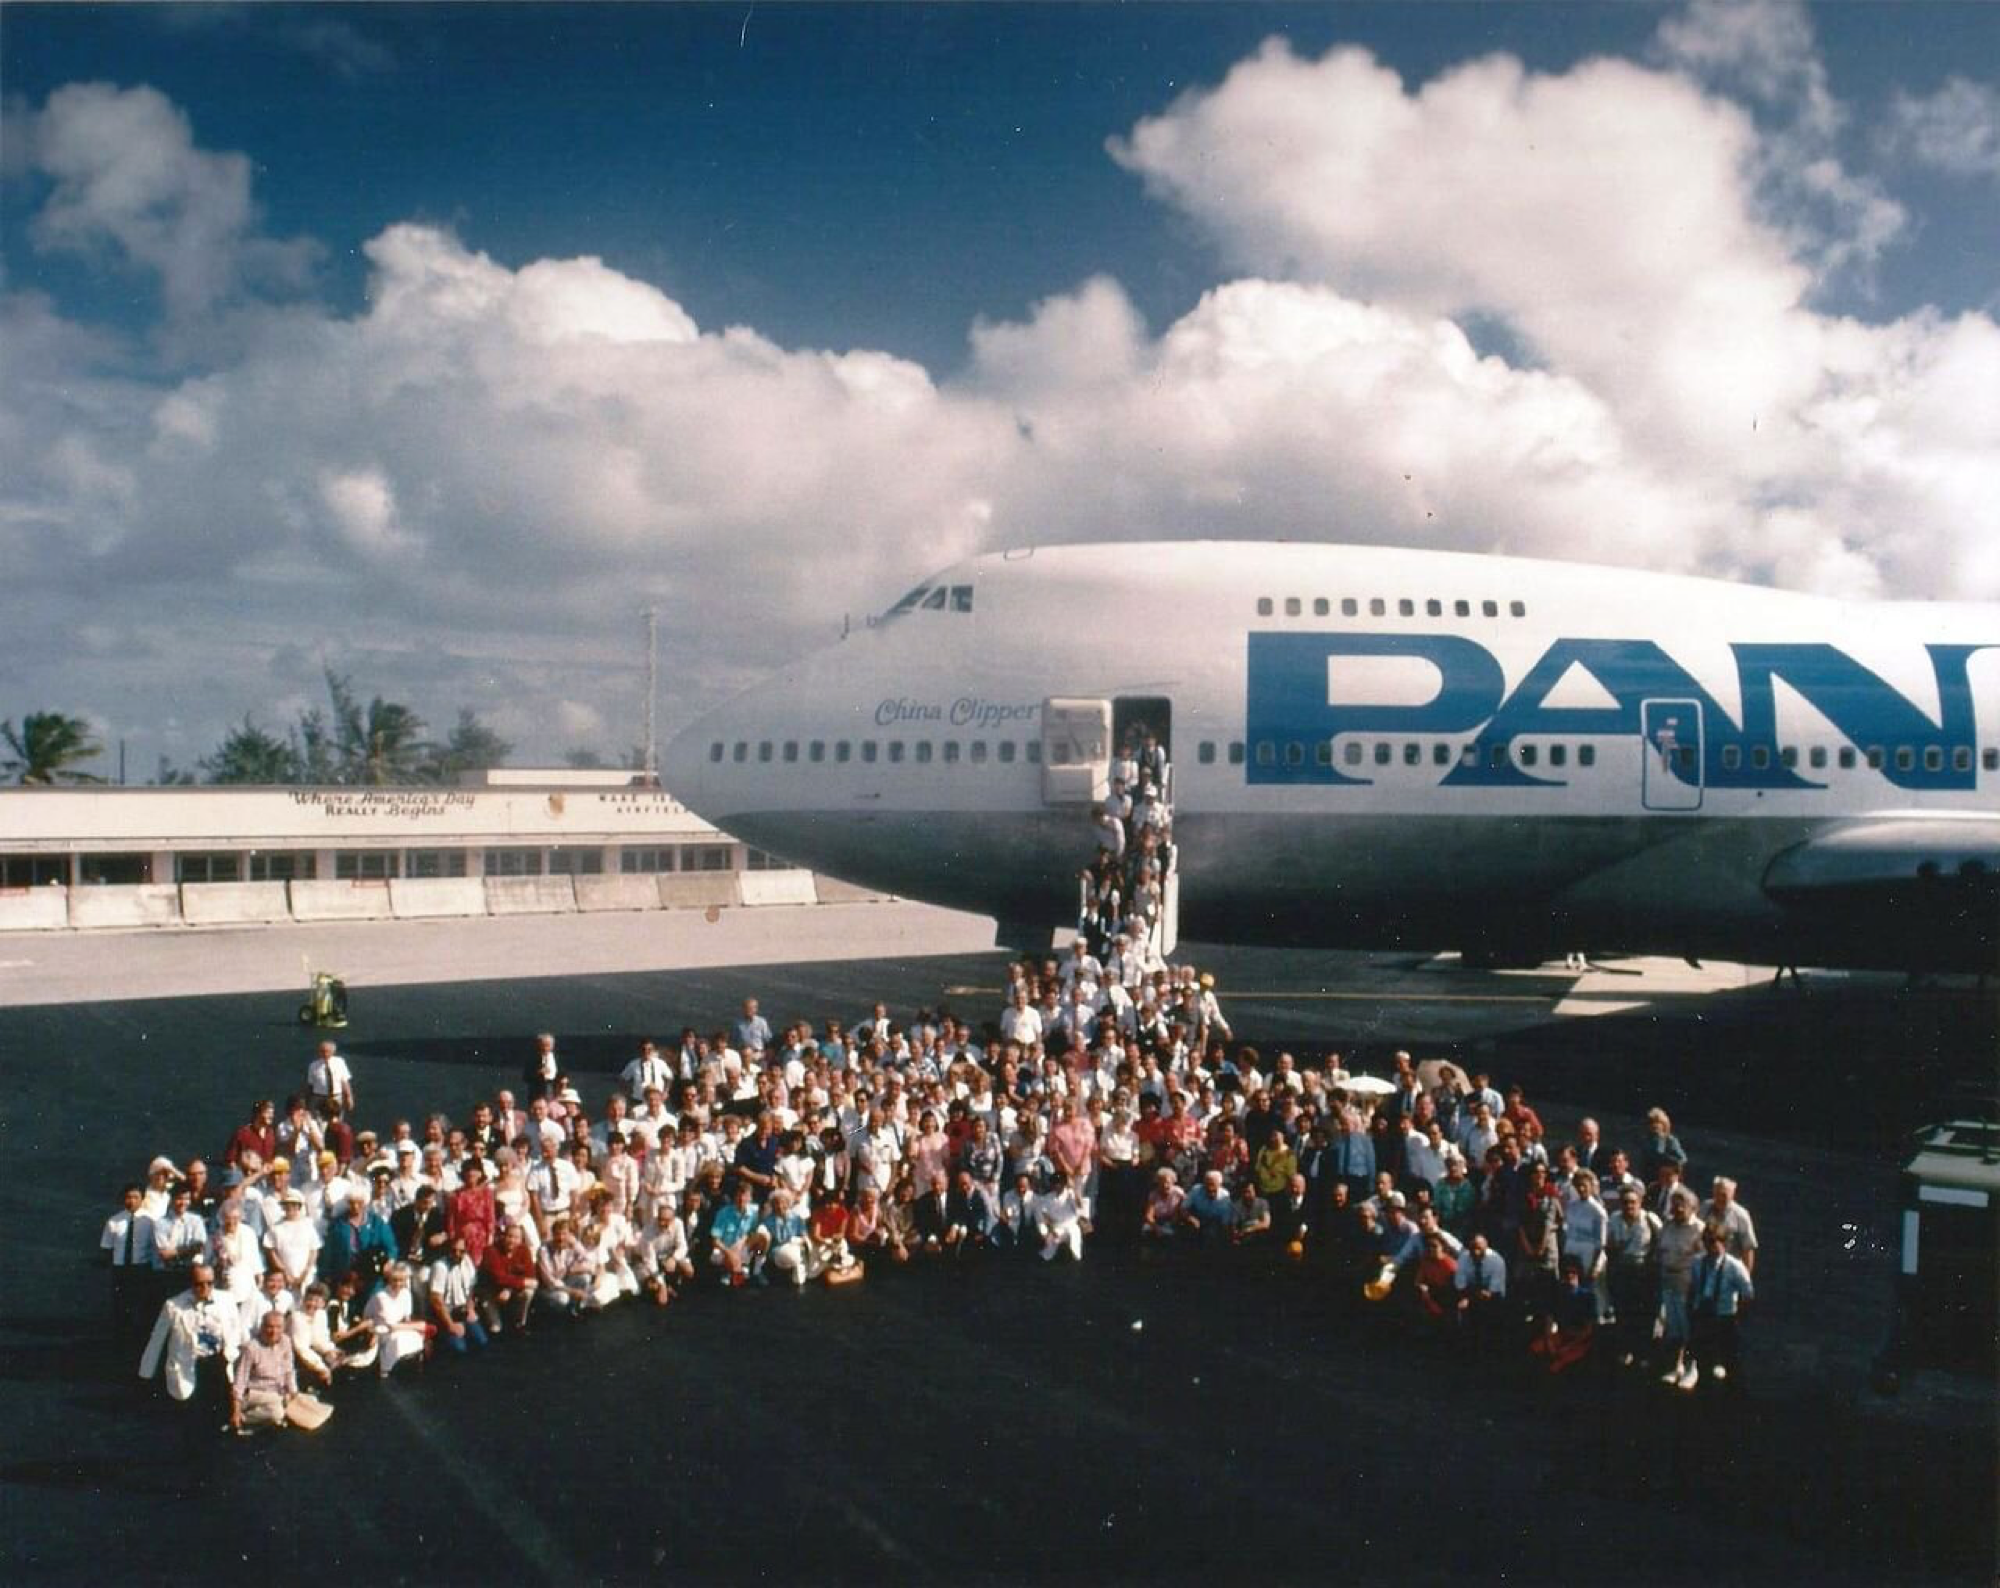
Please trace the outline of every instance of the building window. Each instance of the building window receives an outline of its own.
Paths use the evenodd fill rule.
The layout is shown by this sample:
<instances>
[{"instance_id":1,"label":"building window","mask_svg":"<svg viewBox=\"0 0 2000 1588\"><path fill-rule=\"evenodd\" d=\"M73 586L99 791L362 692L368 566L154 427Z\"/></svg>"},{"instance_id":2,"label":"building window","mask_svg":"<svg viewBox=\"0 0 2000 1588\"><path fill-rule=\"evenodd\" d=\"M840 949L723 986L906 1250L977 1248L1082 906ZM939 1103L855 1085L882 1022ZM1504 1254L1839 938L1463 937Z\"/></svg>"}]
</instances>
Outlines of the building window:
<instances>
[{"instance_id":1,"label":"building window","mask_svg":"<svg viewBox=\"0 0 2000 1588\"><path fill-rule=\"evenodd\" d=\"M415 878L465 877L466 854L463 850L424 849L407 852L404 862L405 875Z\"/></svg>"},{"instance_id":2,"label":"building window","mask_svg":"<svg viewBox=\"0 0 2000 1588\"><path fill-rule=\"evenodd\" d=\"M1257 598L1256 609L1258 615L1267 617L1273 615L1274 607L1272 597Z\"/></svg>"},{"instance_id":3,"label":"building window","mask_svg":"<svg viewBox=\"0 0 2000 1588\"><path fill-rule=\"evenodd\" d=\"M11 889L67 884L70 872L70 863L67 855L16 854L0 856L0 887Z\"/></svg>"},{"instance_id":4,"label":"building window","mask_svg":"<svg viewBox=\"0 0 2000 1588\"><path fill-rule=\"evenodd\" d=\"M620 870L626 874L656 874L673 872L675 851L669 847L623 848L620 858Z\"/></svg>"},{"instance_id":5,"label":"building window","mask_svg":"<svg viewBox=\"0 0 2000 1588\"><path fill-rule=\"evenodd\" d=\"M1197 757L1199 763L1205 765L1213 765L1216 759L1216 746L1214 741L1201 741L1198 746Z\"/></svg>"},{"instance_id":6,"label":"building window","mask_svg":"<svg viewBox=\"0 0 2000 1588\"><path fill-rule=\"evenodd\" d=\"M285 852L253 853L248 856L248 879L254 881L313 880L316 874L316 856L309 852Z\"/></svg>"},{"instance_id":7,"label":"building window","mask_svg":"<svg viewBox=\"0 0 2000 1588\"><path fill-rule=\"evenodd\" d=\"M182 853L175 856L176 883L191 883L233 882L242 880L241 856L234 853Z\"/></svg>"},{"instance_id":8,"label":"building window","mask_svg":"<svg viewBox=\"0 0 2000 1588\"><path fill-rule=\"evenodd\" d=\"M503 877L538 876L543 872L544 854L539 848L511 847L485 851L485 875Z\"/></svg>"},{"instance_id":9,"label":"building window","mask_svg":"<svg viewBox=\"0 0 2000 1588\"><path fill-rule=\"evenodd\" d=\"M601 875L604 869L604 851L599 847L560 847L551 850L548 857L548 871L550 875Z\"/></svg>"},{"instance_id":10,"label":"building window","mask_svg":"<svg viewBox=\"0 0 2000 1588\"><path fill-rule=\"evenodd\" d=\"M85 885L128 886L145 884L151 882L151 857L147 854L86 854L81 857L81 880Z\"/></svg>"},{"instance_id":11,"label":"building window","mask_svg":"<svg viewBox=\"0 0 2000 1588\"><path fill-rule=\"evenodd\" d=\"M1228 746L1228 764L1233 765L1243 765L1245 760L1245 744L1240 741L1231 741Z\"/></svg>"},{"instance_id":12,"label":"building window","mask_svg":"<svg viewBox=\"0 0 2000 1588\"><path fill-rule=\"evenodd\" d=\"M789 863L779 857L756 848L749 848L746 853L746 869L752 871L772 871L793 869Z\"/></svg>"},{"instance_id":13,"label":"building window","mask_svg":"<svg viewBox=\"0 0 2000 1588\"><path fill-rule=\"evenodd\" d=\"M395 851L339 851L335 857L335 880L365 881L386 880L400 876L400 855ZM493 868L489 857L487 870L491 872Z\"/></svg>"},{"instance_id":14,"label":"building window","mask_svg":"<svg viewBox=\"0 0 2000 1588\"><path fill-rule=\"evenodd\" d=\"M679 867L680 871L725 872L732 869L732 851L729 845L682 846L679 852Z\"/></svg>"}]
</instances>

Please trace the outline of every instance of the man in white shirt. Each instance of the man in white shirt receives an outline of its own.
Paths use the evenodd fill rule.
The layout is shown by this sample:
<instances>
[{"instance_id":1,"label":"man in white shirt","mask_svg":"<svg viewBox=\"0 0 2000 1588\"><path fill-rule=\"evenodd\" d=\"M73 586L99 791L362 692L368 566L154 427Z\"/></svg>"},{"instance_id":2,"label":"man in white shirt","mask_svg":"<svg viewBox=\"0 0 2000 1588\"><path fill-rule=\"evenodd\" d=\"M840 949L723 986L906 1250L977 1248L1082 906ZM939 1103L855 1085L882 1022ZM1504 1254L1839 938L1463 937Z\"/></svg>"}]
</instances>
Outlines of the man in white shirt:
<instances>
[{"instance_id":1,"label":"man in white shirt","mask_svg":"<svg viewBox=\"0 0 2000 1588\"><path fill-rule=\"evenodd\" d=\"M1003 1040L1018 1042L1025 1046L1043 1038L1043 1024L1040 1012L1029 1002L1026 986L1017 986L1012 993L1008 1007L1001 1013L999 1025Z\"/></svg>"},{"instance_id":2,"label":"man in white shirt","mask_svg":"<svg viewBox=\"0 0 2000 1588\"><path fill-rule=\"evenodd\" d=\"M644 1101L650 1088L657 1088L663 1093L672 1081L671 1066L660 1054L655 1043L649 1040L642 1043L639 1055L625 1066L620 1076L634 1105Z\"/></svg>"},{"instance_id":3,"label":"man in white shirt","mask_svg":"<svg viewBox=\"0 0 2000 1588\"><path fill-rule=\"evenodd\" d=\"M546 1238L556 1218L569 1214L578 1179L574 1165L561 1157L554 1143L545 1140L541 1146L542 1156L527 1172L527 1186L537 1227Z\"/></svg>"},{"instance_id":4,"label":"man in white shirt","mask_svg":"<svg viewBox=\"0 0 2000 1588\"><path fill-rule=\"evenodd\" d=\"M338 1099L344 1115L352 1116L355 1106L351 1069L332 1041L321 1041L316 1056L308 1063L306 1078L316 1111L323 1114L328 1099Z\"/></svg>"},{"instance_id":5,"label":"man in white shirt","mask_svg":"<svg viewBox=\"0 0 2000 1588\"><path fill-rule=\"evenodd\" d=\"M483 1348L489 1340L477 1312L478 1269L470 1257L463 1236L452 1237L448 1256L440 1257L431 1265L427 1290L429 1306L437 1325L437 1339L458 1355L464 1356L470 1348Z\"/></svg>"},{"instance_id":6,"label":"man in white shirt","mask_svg":"<svg viewBox=\"0 0 2000 1588\"><path fill-rule=\"evenodd\" d=\"M107 1219L100 1236L100 1249L111 1267L111 1311L114 1336L121 1352L139 1350L146 1334L146 1302L151 1294L152 1254L151 1219L143 1212L144 1188L135 1182L125 1186L121 1208Z\"/></svg>"}]
</instances>

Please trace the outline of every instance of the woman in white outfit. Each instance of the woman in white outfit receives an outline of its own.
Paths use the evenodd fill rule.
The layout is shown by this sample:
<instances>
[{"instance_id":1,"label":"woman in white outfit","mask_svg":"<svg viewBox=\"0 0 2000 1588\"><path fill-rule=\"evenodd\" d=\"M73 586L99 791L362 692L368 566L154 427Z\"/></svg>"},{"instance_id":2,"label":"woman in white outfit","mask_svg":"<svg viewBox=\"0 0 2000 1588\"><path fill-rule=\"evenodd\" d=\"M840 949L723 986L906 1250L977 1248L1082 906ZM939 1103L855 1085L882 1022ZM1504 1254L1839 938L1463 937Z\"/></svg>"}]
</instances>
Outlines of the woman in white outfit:
<instances>
[{"instance_id":1,"label":"woman in white outfit","mask_svg":"<svg viewBox=\"0 0 2000 1588\"><path fill-rule=\"evenodd\" d=\"M367 1315L374 1329L379 1349L378 1372L386 1379L404 1359L414 1357L421 1360L427 1350L429 1330L425 1324L413 1318L413 1302L407 1265L398 1261L385 1269L385 1286L368 1301Z\"/></svg>"}]
</instances>

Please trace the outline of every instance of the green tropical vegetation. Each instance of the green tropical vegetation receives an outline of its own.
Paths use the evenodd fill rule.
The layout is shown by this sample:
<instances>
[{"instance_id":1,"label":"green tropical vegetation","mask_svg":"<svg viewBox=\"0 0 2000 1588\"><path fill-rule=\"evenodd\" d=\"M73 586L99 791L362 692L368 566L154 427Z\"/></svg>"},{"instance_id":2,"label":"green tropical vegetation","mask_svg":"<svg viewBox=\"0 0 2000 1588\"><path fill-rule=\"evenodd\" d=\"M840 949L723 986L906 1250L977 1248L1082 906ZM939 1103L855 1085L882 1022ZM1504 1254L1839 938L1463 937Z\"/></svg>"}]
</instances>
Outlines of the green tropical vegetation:
<instances>
[{"instance_id":1,"label":"green tropical vegetation","mask_svg":"<svg viewBox=\"0 0 2000 1588\"><path fill-rule=\"evenodd\" d=\"M104 783L104 776L82 770L79 765L101 756L104 746L84 719L53 711L29 713L23 717L18 730L11 718L0 724L0 743L7 755L0 763L0 772L22 786Z\"/></svg>"}]
</instances>

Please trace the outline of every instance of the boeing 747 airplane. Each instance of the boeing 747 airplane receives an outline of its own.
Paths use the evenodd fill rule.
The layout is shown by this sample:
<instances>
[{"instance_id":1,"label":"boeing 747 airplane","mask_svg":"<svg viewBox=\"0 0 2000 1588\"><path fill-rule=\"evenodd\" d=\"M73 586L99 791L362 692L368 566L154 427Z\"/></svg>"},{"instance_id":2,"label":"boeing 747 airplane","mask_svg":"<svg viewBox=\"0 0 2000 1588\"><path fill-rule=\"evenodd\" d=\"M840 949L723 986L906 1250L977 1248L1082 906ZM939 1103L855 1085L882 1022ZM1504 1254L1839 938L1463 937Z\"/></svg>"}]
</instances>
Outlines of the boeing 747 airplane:
<instances>
[{"instance_id":1,"label":"boeing 747 airplane","mask_svg":"<svg viewBox=\"0 0 2000 1588\"><path fill-rule=\"evenodd\" d=\"M976 557L922 582L867 628L795 664L691 726L667 748L664 780L691 807L744 840L819 872L1000 919L1004 941L1038 942L1075 919L1079 873L1093 846L1087 810L1106 794L1113 750L1129 730L1153 730L1170 750L1176 862L1168 934L1247 943L1454 950L1491 963L1531 964L1568 950L1717 957L1776 964L1970 971L1995 969L2000 920L2000 606L1909 602L1850 603L1719 581L1502 557L1321 544L1178 542L1047 546Z\"/></svg>"}]
</instances>

